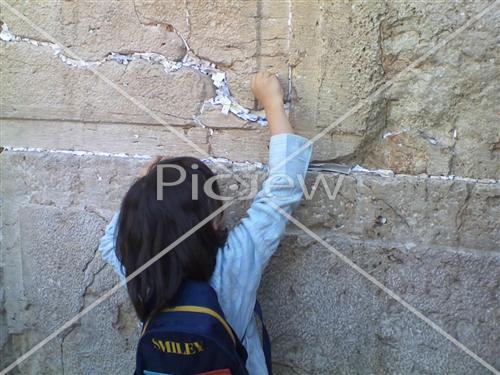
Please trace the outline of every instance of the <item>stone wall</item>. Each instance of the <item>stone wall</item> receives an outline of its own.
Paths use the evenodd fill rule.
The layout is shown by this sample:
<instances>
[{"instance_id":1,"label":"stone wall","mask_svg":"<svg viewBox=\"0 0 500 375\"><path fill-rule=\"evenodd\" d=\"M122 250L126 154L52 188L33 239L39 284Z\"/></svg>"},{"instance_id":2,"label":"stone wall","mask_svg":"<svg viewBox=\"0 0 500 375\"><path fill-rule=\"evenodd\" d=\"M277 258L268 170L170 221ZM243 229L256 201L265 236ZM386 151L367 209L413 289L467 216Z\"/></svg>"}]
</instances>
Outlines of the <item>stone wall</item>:
<instances>
[{"instance_id":1,"label":"stone wall","mask_svg":"<svg viewBox=\"0 0 500 375\"><path fill-rule=\"evenodd\" d=\"M314 147L314 160L364 166L344 178L334 201L321 183L310 200L304 200L294 217L493 366L499 369L500 203L500 129L498 121L498 53L500 10L489 1L434 2L430 1L175 1L171 0L99 1L9 1L1 6L1 185L2 228L0 286L0 368L5 367L103 294L118 281L96 252L99 238L127 188L149 155L191 155L207 159L217 171L226 166L242 177L265 177L268 136L261 112L248 87L250 73L263 68L279 73L292 122L297 132L310 138L322 132ZM265 275L260 293L273 343L276 374L486 374L490 372L355 271L301 229L291 224ZM138 325L123 289L26 360L14 371L35 374L118 374L132 371ZM331 172L310 172L306 185L310 191L321 175L332 193L341 176ZM239 201L228 209L228 226L241 218L249 202ZM405 68L433 48L437 49L409 69ZM223 189L234 194L233 183L229 180Z\"/></svg>"}]
</instances>

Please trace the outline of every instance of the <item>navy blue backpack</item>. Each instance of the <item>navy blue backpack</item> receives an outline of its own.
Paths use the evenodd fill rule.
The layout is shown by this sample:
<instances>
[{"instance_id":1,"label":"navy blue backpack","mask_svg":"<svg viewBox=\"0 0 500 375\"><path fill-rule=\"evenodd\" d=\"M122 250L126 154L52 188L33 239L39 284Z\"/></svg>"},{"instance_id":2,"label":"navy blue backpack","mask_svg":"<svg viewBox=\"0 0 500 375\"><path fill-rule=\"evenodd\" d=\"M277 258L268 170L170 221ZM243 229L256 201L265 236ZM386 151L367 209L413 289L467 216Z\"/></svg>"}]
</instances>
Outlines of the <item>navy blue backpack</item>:
<instances>
[{"instance_id":1,"label":"navy blue backpack","mask_svg":"<svg viewBox=\"0 0 500 375\"><path fill-rule=\"evenodd\" d=\"M191 281L184 281L172 306L163 310L145 323L142 334L137 347L135 375L248 375L245 365L247 356L246 351L234 331L226 321L215 292L207 283ZM271 374L270 339L263 324L263 345L269 374ZM254 311L262 320L262 313L257 303Z\"/></svg>"}]
</instances>

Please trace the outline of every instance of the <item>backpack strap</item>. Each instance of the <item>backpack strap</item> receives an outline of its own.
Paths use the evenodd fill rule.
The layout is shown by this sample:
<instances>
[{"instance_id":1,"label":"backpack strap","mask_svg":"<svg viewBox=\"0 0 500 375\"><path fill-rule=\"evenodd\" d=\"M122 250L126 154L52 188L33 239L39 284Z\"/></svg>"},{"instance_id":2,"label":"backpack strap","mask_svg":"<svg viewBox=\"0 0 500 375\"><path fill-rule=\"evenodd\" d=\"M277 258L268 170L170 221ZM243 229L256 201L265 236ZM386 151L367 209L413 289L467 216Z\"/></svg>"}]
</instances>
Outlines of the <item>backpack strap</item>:
<instances>
[{"instance_id":1,"label":"backpack strap","mask_svg":"<svg viewBox=\"0 0 500 375\"><path fill-rule=\"evenodd\" d=\"M226 331L234 344L236 345L237 343L235 336L232 330L229 325L223 317L215 311L209 308L200 306L188 305L184 305L182 306L177 306L161 310L161 312L184 312L197 313L209 315L215 318L219 321Z\"/></svg>"},{"instance_id":2,"label":"backpack strap","mask_svg":"<svg viewBox=\"0 0 500 375\"><path fill-rule=\"evenodd\" d=\"M184 312L197 313L209 315L213 317L219 321L224 328L228 335L236 347L237 341L232 329L224 318L220 314L213 310L207 307L198 306L190 305L184 305L182 306L176 306L169 308L162 309L160 312ZM152 318L149 318L144 324L141 332L141 336L143 336L147 329Z\"/></svg>"},{"instance_id":3,"label":"backpack strap","mask_svg":"<svg viewBox=\"0 0 500 375\"><path fill-rule=\"evenodd\" d=\"M160 313L167 312L182 312L197 313L209 315L218 320L225 330L233 343L238 348L243 347L233 330L227 322L219 305L215 291L210 287L208 283L185 280L182 285L172 307L165 308L159 311ZM141 337L145 333L153 317L150 317L144 322L141 334Z\"/></svg>"},{"instance_id":4,"label":"backpack strap","mask_svg":"<svg viewBox=\"0 0 500 375\"><path fill-rule=\"evenodd\" d=\"M260 304L256 299L254 311L259 318L261 322L262 328L263 350L268 371L269 375L272 375L272 366L271 349L271 345L270 338L268 332L264 323L262 311Z\"/></svg>"}]
</instances>

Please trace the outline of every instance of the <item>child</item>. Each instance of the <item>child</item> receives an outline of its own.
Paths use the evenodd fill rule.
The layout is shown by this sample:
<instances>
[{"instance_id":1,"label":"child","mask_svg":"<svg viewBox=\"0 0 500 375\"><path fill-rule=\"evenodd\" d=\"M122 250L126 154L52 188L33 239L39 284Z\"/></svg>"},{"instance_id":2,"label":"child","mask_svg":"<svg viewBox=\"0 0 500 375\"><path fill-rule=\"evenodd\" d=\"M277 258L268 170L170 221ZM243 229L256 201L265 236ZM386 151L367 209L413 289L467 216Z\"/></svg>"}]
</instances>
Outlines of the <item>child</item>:
<instances>
[{"instance_id":1,"label":"child","mask_svg":"<svg viewBox=\"0 0 500 375\"><path fill-rule=\"evenodd\" d=\"M215 292L225 319L247 351L246 368L250 374L262 375L268 373L261 343L253 314L257 292L263 271L284 233L287 220L269 204L269 200L290 214L303 196L299 179L305 177L311 153L311 145L306 138L295 135L283 109L283 94L277 78L270 73L260 72L253 76L251 86L254 95L264 107L270 130L269 163L270 173L243 219L228 234L223 230L220 215L194 233L127 284L129 294L139 318L142 322L172 303L184 280L195 280L208 282ZM197 200L192 200L193 181L200 186L214 174L198 159L181 157L154 163L146 174L135 182L125 196L119 213L115 214L101 241L99 249L103 257L123 279L221 206L221 202L207 195L199 187ZM163 186L163 200L157 200L157 180L158 166L162 164L173 164L185 170L187 175L183 182L175 186ZM174 181L180 176L176 168L163 168L163 182ZM216 183L213 191L218 194Z\"/></svg>"}]
</instances>

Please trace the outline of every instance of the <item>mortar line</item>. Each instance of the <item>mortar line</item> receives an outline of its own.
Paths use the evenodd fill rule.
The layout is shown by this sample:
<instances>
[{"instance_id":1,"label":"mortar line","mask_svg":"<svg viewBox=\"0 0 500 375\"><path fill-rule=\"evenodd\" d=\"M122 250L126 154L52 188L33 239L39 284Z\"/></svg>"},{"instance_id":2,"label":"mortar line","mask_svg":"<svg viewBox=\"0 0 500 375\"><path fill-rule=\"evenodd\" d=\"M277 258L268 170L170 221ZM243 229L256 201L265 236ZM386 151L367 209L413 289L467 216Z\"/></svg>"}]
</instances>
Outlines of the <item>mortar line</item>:
<instances>
[{"instance_id":1,"label":"mortar line","mask_svg":"<svg viewBox=\"0 0 500 375\"><path fill-rule=\"evenodd\" d=\"M20 37L10 32L6 23L2 23L1 40L7 43L24 43L39 47L47 47L52 49L55 56L66 65L75 68L89 69L90 71L106 62L111 61L125 65L133 61L146 61L152 64L157 64L162 65L165 73L172 73L184 68L191 69L209 77L216 89L214 97L204 101L204 103L209 103L215 106L220 105L224 114L231 112L237 117L246 121L256 122L262 125L266 125L267 121L265 117L242 106L237 101L230 93L227 80L226 73L216 67L213 62L199 58L192 50L183 36L178 30L174 28L174 32L181 40L186 48L186 52L181 61L175 61L169 60L166 56L159 53L151 52L132 52L128 53L110 52L104 57L98 60L90 60L86 61L70 50L47 33L37 30L47 38L49 42L26 37ZM189 119L166 112L168 116L184 120Z\"/></svg>"},{"instance_id":2,"label":"mortar line","mask_svg":"<svg viewBox=\"0 0 500 375\"><path fill-rule=\"evenodd\" d=\"M353 177L362 176L372 176L382 178L412 178L425 180L427 179L449 181L455 181L493 185L500 184L500 180L495 179L466 177L453 175L403 174L395 173L390 170L368 169L358 166L360 168L354 168L349 175ZM124 158L146 160L153 158L153 155L145 154L112 153L106 152L77 150L55 149L51 149L32 147L15 147L8 145L2 145L3 150L9 152L22 152L45 153L64 154L78 156L90 156L116 158ZM262 162L254 161L250 161L232 160L227 158L214 156L210 156L201 160L208 163L213 163L228 164L238 166L252 166L259 170L267 170L268 166ZM337 172L324 170L309 170L312 172L336 175L342 175Z\"/></svg>"}]
</instances>

